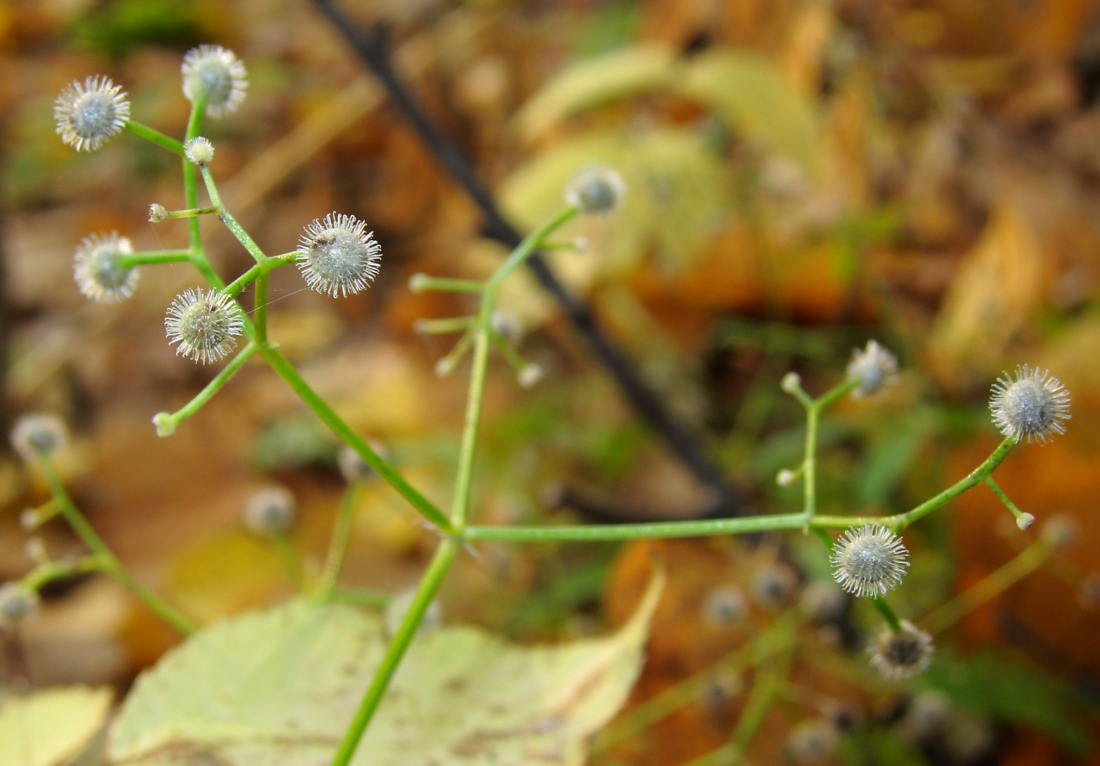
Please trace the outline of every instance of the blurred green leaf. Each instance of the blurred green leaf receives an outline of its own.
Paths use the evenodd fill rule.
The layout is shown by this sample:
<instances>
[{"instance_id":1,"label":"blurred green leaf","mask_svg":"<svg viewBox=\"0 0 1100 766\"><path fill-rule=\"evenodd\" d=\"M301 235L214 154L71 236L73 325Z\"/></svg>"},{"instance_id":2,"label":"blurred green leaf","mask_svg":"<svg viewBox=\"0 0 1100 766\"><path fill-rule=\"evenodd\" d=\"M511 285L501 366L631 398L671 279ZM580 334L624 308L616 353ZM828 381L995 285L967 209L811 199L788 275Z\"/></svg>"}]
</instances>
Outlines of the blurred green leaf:
<instances>
[{"instance_id":1,"label":"blurred green leaf","mask_svg":"<svg viewBox=\"0 0 1100 766\"><path fill-rule=\"evenodd\" d=\"M855 492L859 509L884 509L889 507L889 501L922 449L935 427L933 410L927 409L915 416L909 418L894 431L867 448L862 466L856 477Z\"/></svg>"},{"instance_id":2,"label":"blurred green leaf","mask_svg":"<svg viewBox=\"0 0 1100 766\"><path fill-rule=\"evenodd\" d=\"M271 423L260 432L252 446L251 457L256 467L264 471L272 471L319 463L330 464L334 462L334 448L330 435L316 420L306 417L291 417Z\"/></svg>"},{"instance_id":3,"label":"blurred green leaf","mask_svg":"<svg viewBox=\"0 0 1100 766\"><path fill-rule=\"evenodd\" d=\"M959 705L976 713L1009 723L1031 726L1044 732L1072 753L1082 756L1089 751L1091 739L1080 720L1084 700L1064 682L1033 666L1026 665L1001 653L988 651L963 660L938 650L937 659L925 677L928 684L945 692Z\"/></svg>"},{"instance_id":4,"label":"blurred green leaf","mask_svg":"<svg viewBox=\"0 0 1100 766\"><path fill-rule=\"evenodd\" d=\"M891 766L927 766L928 762L915 747L901 739L895 732L883 730L872 730L845 737L841 740L839 749L843 763L847 766L881 766L887 764Z\"/></svg>"},{"instance_id":5,"label":"blurred green leaf","mask_svg":"<svg viewBox=\"0 0 1100 766\"><path fill-rule=\"evenodd\" d=\"M107 687L96 688L77 686L39 691L28 695L8 698L0 707L0 764L7 766L58 766L69 762L87 748L106 720L114 693Z\"/></svg>"},{"instance_id":6,"label":"blurred green leaf","mask_svg":"<svg viewBox=\"0 0 1100 766\"><path fill-rule=\"evenodd\" d=\"M533 140L567 117L578 112L616 100L667 88L671 81L674 52L668 48L651 46L626 47L609 54L584 60L568 66L548 82L524 104L516 117L523 139Z\"/></svg>"},{"instance_id":7,"label":"blurred green leaf","mask_svg":"<svg viewBox=\"0 0 1100 766\"><path fill-rule=\"evenodd\" d=\"M148 43L173 44L183 48L188 48L204 41L205 35L199 19L210 8L193 0L116 0L103 5L76 23L71 30L72 39L77 45L118 57L135 47Z\"/></svg>"},{"instance_id":8,"label":"blurred green leaf","mask_svg":"<svg viewBox=\"0 0 1100 766\"><path fill-rule=\"evenodd\" d=\"M769 60L755 53L716 49L692 58L673 83L674 90L683 95L710 105L733 130L744 134L767 148L783 154L796 161L809 176L816 176L821 167L820 147L821 137L814 105L808 97L797 91L780 69Z\"/></svg>"},{"instance_id":9,"label":"blurred green leaf","mask_svg":"<svg viewBox=\"0 0 1100 766\"><path fill-rule=\"evenodd\" d=\"M204 759L222 766L253 766L260 763L300 766L327 763L388 645L381 617L349 606L299 603L222 622L193 637L140 677L114 725L108 757L111 765L188 766ZM579 766L584 762L589 736L619 710L638 674L649 621L661 591L661 578L655 578L634 617L614 636L547 647L518 647L482 630L459 626L425 634L415 639L353 762L359 766L391 766L427 763L475 766L527 766L534 762Z\"/></svg>"}]
</instances>

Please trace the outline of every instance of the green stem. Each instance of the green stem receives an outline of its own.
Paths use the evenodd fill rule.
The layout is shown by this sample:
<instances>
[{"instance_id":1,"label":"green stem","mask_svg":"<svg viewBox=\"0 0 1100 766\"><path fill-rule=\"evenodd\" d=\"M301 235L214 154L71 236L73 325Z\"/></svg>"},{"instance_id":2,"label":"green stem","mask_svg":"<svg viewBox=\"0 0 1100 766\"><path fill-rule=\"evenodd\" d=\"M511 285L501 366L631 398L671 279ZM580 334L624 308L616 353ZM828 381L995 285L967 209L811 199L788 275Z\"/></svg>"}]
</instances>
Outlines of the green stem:
<instances>
[{"instance_id":1,"label":"green stem","mask_svg":"<svg viewBox=\"0 0 1100 766\"><path fill-rule=\"evenodd\" d=\"M305 576L300 559L291 542L289 537L285 531L278 531L270 535L271 541L285 568L292 585L299 594L305 591Z\"/></svg>"},{"instance_id":2,"label":"green stem","mask_svg":"<svg viewBox=\"0 0 1100 766\"><path fill-rule=\"evenodd\" d=\"M128 121L125 128L134 134L152 143L168 150L182 156L184 155L184 148L182 143L152 128L133 121Z\"/></svg>"},{"instance_id":3,"label":"green stem","mask_svg":"<svg viewBox=\"0 0 1100 766\"><path fill-rule=\"evenodd\" d=\"M472 344L475 332L472 328L463 334L449 353L437 362L435 369L436 374L440 376L445 376L450 374L459 363Z\"/></svg>"},{"instance_id":4,"label":"green stem","mask_svg":"<svg viewBox=\"0 0 1100 766\"><path fill-rule=\"evenodd\" d=\"M203 164L199 168L212 204L217 210L218 217L258 263L265 262L267 256L247 232L224 206L221 199L212 176L207 165Z\"/></svg>"},{"instance_id":5,"label":"green stem","mask_svg":"<svg viewBox=\"0 0 1100 766\"><path fill-rule=\"evenodd\" d=\"M113 576L152 610L182 634L189 635L197 631L197 626L190 620L133 577L80 512L65 489L49 456L41 455L39 463L52 494L58 503L60 513L84 543L100 561L102 568Z\"/></svg>"},{"instance_id":6,"label":"green stem","mask_svg":"<svg viewBox=\"0 0 1100 766\"><path fill-rule=\"evenodd\" d=\"M452 534L454 530L446 515L414 488L382 458L336 414L334 410L312 389L290 363L270 345L259 348L262 356L276 373L280 375L310 409L345 443L349 446L385 481L392 487L430 522L445 534Z\"/></svg>"},{"instance_id":7,"label":"green stem","mask_svg":"<svg viewBox=\"0 0 1100 766\"><path fill-rule=\"evenodd\" d=\"M409 282L409 289L413 292L431 291L481 293L485 290L485 284L478 281L463 279L434 277L421 273L411 275Z\"/></svg>"},{"instance_id":8,"label":"green stem","mask_svg":"<svg viewBox=\"0 0 1100 766\"><path fill-rule=\"evenodd\" d=\"M1026 548L1004 565L950 601L940 606L920 621L921 627L933 634L938 633L951 625L983 604L991 600L1035 570L1047 560L1053 552L1053 548L1042 540Z\"/></svg>"},{"instance_id":9,"label":"green stem","mask_svg":"<svg viewBox=\"0 0 1100 766\"><path fill-rule=\"evenodd\" d=\"M382 699L389 684L424 617L461 545L455 538L446 538L440 544L396 633L391 641L368 690L339 746L331 766L348 766L354 756L363 735Z\"/></svg>"},{"instance_id":10,"label":"green stem","mask_svg":"<svg viewBox=\"0 0 1100 766\"><path fill-rule=\"evenodd\" d=\"M126 268L130 268L143 265L153 265L165 263L189 262L191 258L191 252L187 250L167 250L154 252L138 252L119 256L118 261L119 265Z\"/></svg>"},{"instance_id":11,"label":"green stem","mask_svg":"<svg viewBox=\"0 0 1100 766\"><path fill-rule=\"evenodd\" d=\"M446 334L465 331L471 328L475 322L474 317L455 317L438 319L422 320L417 321L414 326L415 333L423 334Z\"/></svg>"},{"instance_id":12,"label":"green stem","mask_svg":"<svg viewBox=\"0 0 1100 766\"><path fill-rule=\"evenodd\" d=\"M213 272L208 261L202 253L202 244L198 218L191 218L188 222L189 226L190 248L194 255L196 266L212 284L220 288L224 286L220 281L210 280L210 276L206 271ZM185 199L185 207L192 209L198 208L197 199L197 179L195 166L184 156L182 160L183 168ZM201 129L205 108L205 98L199 98L193 103L185 135L185 142L198 135ZM200 264L205 264L205 271Z\"/></svg>"},{"instance_id":13,"label":"green stem","mask_svg":"<svg viewBox=\"0 0 1100 766\"><path fill-rule=\"evenodd\" d=\"M209 206L210 207L184 209L173 211L166 211L163 220L170 220L192 218L204 215L218 214L219 210L217 206Z\"/></svg>"},{"instance_id":14,"label":"green stem","mask_svg":"<svg viewBox=\"0 0 1100 766\"><path fill-rule=\"evenodd\" d=\"M493 344L501 354L509 365L517 373L522 372L529 364L500 333L490 328L490 338Z\"/></svg>"},{"instance_id":15,"label":"green stem","mask_svg":"<svg viewBox=\"0 0 1100 766\"><path fill-rule=\"evenodd\" d=\"M336 590L340 571L347 552L356 511L363 493L363 481L355 480L348 485L338 512L329 548L318 589L318 597L322 600L328 600Z\"/></svg>"},{"instance_id":16,"label":"green stem","mask_svg":"<svg viewBox=\"0 0 1100 766\"><path fill-rule=\"evenodd\" d=\"M200 409L228 382L256 351L258 347L256 342L250 342L210 381L204 389L182 408L174 413L158 413L154 420L157 425L158 431L164 431L163 435L170 435L180 423L193 415Z\"/></svg>"},{"instance_id":17,"label":"green stem","mask_svg":"<svg viewBox=\"0 0 1100 766\"><path fill-rule=\"evenodd\" d=\"M473 469L481 410L487 371L490 326L492 306L492 294L487 292L480 306L474 330L474 352L465 418L456 473L456 481L450 518L455 532L460 534L465 527L467 519L471 492Z\"/></svg>"},{"instance_id":18,"label":"green stem","mask_svg":"<svg viewBox=\"0 0 1100 766\"><path fill-rule=\"evenodd\" d=\"M104 571L107 567L99 555L91 555L76 561L58 561L41 564L22 578L20 582L26 589L35 591L56 580L75 575L93 572Z\"/></svg>"},{"instance_id":19,"label":"green stem","mask_svg":"<svg viewBox=\"0 0 1100 766\"><path fill-rule=\"evenodd\" d=\"M267 273L262 273L255 281L253 300L254 342L261 347L267 345L267 318L268 296L268 282L269 278Z\"/></svg>"},{"instance_id":20,"label":"green stem","mask_svg":"<svg viewBox=\"0 0 1100 766\"><path fill-rule=\"evenodd\" d=\"M1010 511L1016 519L1028 518L1028 522L1033 522L1034 519L1020 510L995 482L992 477L987 475L984 479L984 482ZM1025 523L1025 528L1030 525Z\"/></svg>"},{"instance_id":21,"label":"green stem","mask_svg":"<svg viewBox=\"0 0 1100 766\"><path fill-rule=\"evenodd\" d=\"M577 215L578 211L575 207L569 206L552 219L540 229L527 236L513 251L487 282L485 286L487 292L495 292L506 277L533 254L538 250L543 240L552 232Z\"/></svg>"},{"instance_id":22,"label":"green stem","mask_svg":"<svg viewBox=\"0 0 1100 766\"><path fill-rule=\"evenodd\" d=\"M892 632L897 633L901 632L901 626L900 621L893 609L889 605L885 598L880 596L874 596L869 599L872 604L882 617L889 627Z\"/></svg>"},{"instance_id":23,"label":"green stem","mask_svg":"<svg viewBox=\"0 0 1100 766\"><path fill-rule=\"evenodd\" d=\"M221 291L231 296L237 296L251 283L261 276L268 274L278 268L293 263L297 260L297 253L293 252L276 256L269 257L253 266L232 282Z\"/></svg>"}]
</instances>

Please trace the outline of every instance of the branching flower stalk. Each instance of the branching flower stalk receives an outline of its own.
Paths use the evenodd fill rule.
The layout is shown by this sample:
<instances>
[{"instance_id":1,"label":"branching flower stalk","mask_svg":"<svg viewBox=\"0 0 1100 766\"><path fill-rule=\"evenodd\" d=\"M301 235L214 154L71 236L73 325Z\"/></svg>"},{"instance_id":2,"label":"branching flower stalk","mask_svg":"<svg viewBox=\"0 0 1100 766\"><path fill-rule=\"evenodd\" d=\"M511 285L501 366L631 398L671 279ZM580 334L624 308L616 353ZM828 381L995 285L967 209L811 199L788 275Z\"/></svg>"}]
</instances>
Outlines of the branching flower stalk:
<instances>
[{"instance_id":1,"label":"branching flower stalk","mask_svg":"<svg viewBox=\"0 0 1100 766\"><path fill-rule=\"evenodd\" d=\"M169 310L168 332L183 354L203 363L217 361L232 351L240 334L247 342L198 395L176 413L158 413L153 420L159 434L168 437L186 419L196 414L252 357L261 358L344 444L427 520L442 539L358 709L335 753L332 766L348 765L459 550L479 540L526 542L620 540L755 533L782 530L814 531L833 552L834 564L846 570L841 585L871 599L890 629L889 640L907 640L920 652L927 635L897 617L881 596L900 581L905 551L897 535L910 525L981 482L989 486L1025 529L1034 518L1018 510L993 481L992 473L1020 439L1044 441L1068 418L1068 394L1056 379L1025 366L998 383L990 406L1005 439L970 475L907 512L884 517L824 516L817 513L817 441L821 412L846 395L872 396L895 377L898 360L874 341L855 353L843 381L814 399L792 372L781 386L805 407L807 423L803 461L796 469L782 472L781 485L804 481L801 513L629 525L500 527L469 525L473 476L490 350L497 347L525 386L537 380L542 370L523 360L493 321L499 289L512 272L552 241L551 236L576 215L608 215L618 207L626 188L616 172L606 168L585 168L569 188L564 209L541 228L523 239L487 281L414 275L409 289L467 293L479 299L476 316L422 321L421 332L462 332L454 349L436 365L441 375L451 372L472 348L470 381L449 515L414 488L307 383L267 336L268 280L274 269L296 263L310 288L337 298L366 288L377 273L382 251L362 220L334 213L307 226L298 250L268 257L223 204L209 167L215 147L200 135L205 116L218 117L237 108L248 86L244 66L230 50L202 45L188 53L183 66L184 92L193 104L182 143L130 120L125 94L106 78L91 78L64 91L55 108L60 135L79 150L92 150L124 129L182 157L185 208L171 213L154 203L150 220L188 219L189 249L132 254L127 241L114 235L87 240L78 256L78 280L85 295L108 302L129 297L136 279L135 267L189 261L209 284L211 289L185 292ZM58 510L93 553L81 566L109 572L182 633L191 633L196 626L133 577L92 529L68 496L50 460L51 432L41 431L43 443L23 446L42 467ZM742 755L786 679L791 657L788 649L773 671L761 677L730 743L698 763L724 762ZM353 480L337 517L324 569L311 591L318 600L347 600L357 594L338 585L361 487ZM227 284L214 269L203 250L199 218L215 214L253 258L256 264ZM268 530L299 590L310 590L284 527ZM998 588L1037 564L1038 552L995 581ZM251 317L238 302L248 285L254 286ZM200 173L211 205L199 207L197 184ZM826 530L850 530L835 546ZM911 666L924 666L927 656L914 656ZM80 112L86 101L101 111ZM363 597L377 604L378 593Z\"/></svg>"}]
</instances>

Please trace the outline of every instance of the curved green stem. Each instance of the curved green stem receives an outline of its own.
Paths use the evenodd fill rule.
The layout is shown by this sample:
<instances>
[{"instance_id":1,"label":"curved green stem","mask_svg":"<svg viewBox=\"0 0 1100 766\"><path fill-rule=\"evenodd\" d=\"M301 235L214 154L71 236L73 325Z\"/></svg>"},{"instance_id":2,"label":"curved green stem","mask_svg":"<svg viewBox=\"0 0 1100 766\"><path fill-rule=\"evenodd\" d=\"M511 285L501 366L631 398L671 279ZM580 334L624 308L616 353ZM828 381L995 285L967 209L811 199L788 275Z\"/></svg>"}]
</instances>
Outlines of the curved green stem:
<instances>
[{"instance_id":1,"label":"curved green stem","mask_svg":"<svg viewBox=\"0 0 1100 766\"><path fill-rule=\"evenodd\" d=\"M318 588L318 597L322 600L329 600L336 590L340 572L348 549L356 511L363 493L363 481L356 479L349 484L345 493L338 512L328 552Z\"/></svg>"},{"instance_id":2,"label":"curved green stem","mask_svg":"<svg viewBox=\"0 0 1100 766\"><path fill-rule=\"evenodd\" d=\"M180 156L184 156L184 148L182 143L152 128L133 121L128 121L124 127L134 134L152 143L168 150Z\"/></svg>"},{"instance_id":3,"label":"curved green stem","mask_svg":"<svg viewBox=\"0 0 1100 766\"><path fill-rule=\"evenodd\" d=\"M397 631L390 643L372 682L339 746L332 762L332 766L348 766L354 756L363 735L384 695L389 684L424 617L460 547L460 542L453 538L446 538L439 546Z\"/></svg>"},{"instance_id":4,"label":"curved green stem","mask_svg":"<svg viewBox=\"0 0 1100 766\"><path fill-rule=\"evenodd\" d=\"M239 370L258 349L257 343L253 341L248 343L189 403L174 413L158 413L154 420L160 435L165 436L170 435L180 423L193 415L207 403Z\"/></svg>"},{"instance_id":5,"label":"curved green stem","mask_svg":"<svg viewBox=\"0 0 1100 766\"><path fill-rule=\"evenodd\" d=\"M95 554L74 561L53 561L39 565L20 580L21 584L29 590L35 591L56 580L75 575L106 570L106 564L99 555Z\"/></svg>"},{"instance_id":6,"label":"curved green stem","mask_svg":"<svg viewBox=\"0 0 1100 766\"><path fill-rule=\"evenodd\" d=\"M296 262L297 258L297 252L293 252L275 256L268 257L253 266L232 282L221 291L231 296L237 296L251 283L261 276L268 274L278 268Z\"/></svg>"},{"instance_id":7,"label":"curved green stem","mask_svg":"<svg viewBox=\"0 0 1100 766\"><path fill-rule=\"evenodd\" d=\"M207 165L203 164L199 168L212 204L216 209L219 218L234 236L258 263L264 262L268 257L223 204L212 176Z\"/></svg>"},{"instance_id":8,"label":"curved green stem","mask_svg":"<svg viewBox=\"0 0 1100 766\"><path fill-rule=\"evenodd\" d=\"M155 265L165 263L174 263L187 262L191 260L191 252L187 250L165 250L167 251L139 252L119 256L118 261L119 265L125 268L130 268L143 265Z\"/></svg>"},{"instance_id":9,"label":"curved green stem","mask_svg":"<svg viewBox=\"0 0 1100 766\"><path fill-rule=\"evenodd\" d=\"M414 488L381 457L357 434L336 413L306 382L297 371L276 349L268 345L259 348L261 355L276 373L280 375L311 410L345 443L349 446L385 481L436 527L446 534L453 534L453 528L446 515Z\"/></svg>"},{"instance_id":10,"label":"curved green stem","mask_svg":"<svg viewBox=\"0 0 1100 766\"><path fill-rule=\"evenodd\" d=\"M49 456L40 455L39 464L52 494L58 503L60 513L84 543L100 561L103 570L109 573L163 619L184 635L190 635L198 629L193 622L132 576L80 512L65 489Z\"/></svg>"}]
</instances>

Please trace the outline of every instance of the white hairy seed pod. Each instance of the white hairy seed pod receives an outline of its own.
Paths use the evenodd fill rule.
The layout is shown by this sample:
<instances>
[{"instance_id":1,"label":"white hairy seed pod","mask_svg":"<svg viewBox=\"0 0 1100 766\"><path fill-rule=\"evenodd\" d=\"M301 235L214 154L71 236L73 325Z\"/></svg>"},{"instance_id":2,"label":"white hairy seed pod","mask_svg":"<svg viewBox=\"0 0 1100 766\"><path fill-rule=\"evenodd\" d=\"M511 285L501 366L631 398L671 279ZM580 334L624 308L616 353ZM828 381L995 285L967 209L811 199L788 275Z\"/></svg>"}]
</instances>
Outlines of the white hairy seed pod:
<instances>
[{"instance_id":1,"label":"white hairy seed pod","mask_svg":"<svg viewBox=\"0 0 1100 766\"><path fill-rule=\"evenodd\" d=\"M115 231L108 234L92 234L84 238L75 250L73 262L74 279L81 293L93 301L104 303L116 303L130 297L136 288L139 277L138 271L132 267L125 267L120 264L120 257L131 254L133 250L129 239L119 236Z\"/></svg>"},{"instance_id":2,"label":"white hairy seed pod","mask_svg":"<svg viewBox=\"0 0 1100 766\"><path fill-rule=\"evenodd\" d=\"M168 216L168 212L161 204L154 203L149 206L149 221L155 223L163 222Z\"/></svg>"},{"instance_id":3,"label":"white hairy seed pod","mask_svg":"<svg viewBox=\"0 0 1100 766\"><path fill-rule=\"evenodd\" d=\"M813 581L804 588L801 596L799 606L803 614L814 623L825 624L836 622L843 618L848 606L848 596L834 583L830 581Z\"/></svg>"},{"instance_id":4,"label":"white hairy seed pod","mask_svg":"<svg viewBox=\"0 0 1100 766\"><path fill-rule=\"evenodd\" d=\"M366 223L348 215L334 213L327 214L323 221L316 219L306 228L297 249L299 269L310 288L335 297L358 293L365 289L380 271L381 248L371 232L367 231Z\"/></svg>"},{"instance_id":5,"label":"white hairy seed pod","mask_svg":"<svg viewBox=\"0 0 1100 766\"><path fill-rule=\"evenodd\" d=\"M189 289L182 294L177 296L168 310L165 321L166 333L172 345L176 345L176 353L198 362L205 364L219 360L236 346L236 338L243 331L243 320L239 309L231 297L214 289L205 292Z\"/></svg>"},{"instance_id":6,"label":"white hairy seed pod","mask_svg":"<svg viewBox=\"0 0 1100 766\"><path fill-rule=\"evenodd\" d=\"M296 518L296 503L294 497L286 488L279 486L269 486L254 493L247 503L244 515L244 522L249 531L261 536L271 536L284 533L291 528Z\"/></svg>"},{"instance_id":7,"label":"white hairy seed pod","mask_svg":"<svg viewBox=\"0 0 1100 766\"><path fill-rule=\"evenodd\" d=\"M718 586L710 591L705 597L703 605L703 615L706 622L714 626L723 628L734 625L746 618L749 613L749 602L741 589L735 586Z\"/></svg>"},{"instance_id":8,"label":"white hairy seed pod","mask_svg":"<svg viewBox=\"0 0 1100 766\"><path fill-rule=\"evenodd\" d=\"M192 103L204 97L206 104L206 111L211 117L219 118L236 110L245 98L248 85L246 68L231 50L215 45L201 45L188 51L183 60L181 70L183 77L183 93Z\"/></svg>"},{"instance_id":9,"label":"white hairy seed pod","mask_svg":"<svg viewBox=\"0 0 1100 766\"><path fill-rule=\"evenodd\" d=\"M787 566L777 563L772 563L762 567L756 572L751 585L751 592L753 600L761 607L774 610L784 608L796 594L798 583L795 573Z\"/></svg>"},{"instance_id":10,"label":"white hairy seed pod","mask_svg":"<svg viewBox=\"0 0 1100 766\"><path fill-rule=\"evenodd\" d=\"M15 450L24 460L31 461L41 456L51 455L67 442L67 430L63 422L55 415L35 413L26 415L17 420L11 432L11 442Z\"/></svg>"},{"instance_id":11,"label":"white hairy seed pod","mask_svg":"<svg viewBox=\"0 0 1100 766\"><path fill-rule=\"evenodd\" d=\"M13 624L29 616L37 609L39 602L37 593L26 588L18 582L8 582L0 586L0 623Z\"/></svg>"},{"instance_id":12,"label":"white hairy seed pod","mask_svg":"<svg viewBox=\"0 0 1100 766\"><path fill-rule=\"evenodd\" d=\"M781 487L787 487L793 484L797 477L794 471L787 469L782 469L777 472L776 479L777 485Z\"/></svg>"},{"instance_id":13,"label":"white hairy seed pod","mask_svg":"<svg viewBox=\"0 0 1100 766\"><path fill-rule=\"evenodd\" d=\"M1035 523L1035 515L1028 513L1022 513L1016 517L1016 525L1021 530L1027 530Z\"/></svg>"},{"instance_id":14,"label":"white hairy seed pod","mask_svg":"<svg viewBox=\"0 0 1100 766\"><path fill-rule=\"evenodd\" d=\"M834 577L844 590L858 596L881 596L899 584L908 566L908 553L901 538L895 535L884 526L868 524L858 529L848 529L836 544L830 561L835 568Z\"/></svg>"},{"instance_id":15,"label":"white hairy seed pod","mask_svg":"<svg viewBox=\"0 0 1100 766\"><path fill-rule=\"evenodd\" d=\"M989 404L993 421L1002 434L1019 442L1023 438L1045 443L1052 435L1065 433L1063 421L1069 419L1070 394L1059 380L1046 372L1022 364L1017 369L1014 380L1007 372L994 384Z\"/></svg>"},{"instance_id":16,"label":"white hairy seed pod","mask_svg":"<svg viewBox=\"0 0 1100 766\"><path fill-rule=\"evenodd\" d=\"M858 386L853 390L852 395L856 398L876 393L896 378L898 367L896 356L872 339L870 339L863 350L855 349L847 369L847 379L858 382Z\"/></svg>"},{"instance_id":17,"label":"white hairy seed pod","mask_svg":"<svg viewBox=\"0 0 1100 766\"><path fill-rule=\"evenodd\" d=\"M57 133L65 144L71 145L78 151L93 151L124 129L129 120L130 106L125 93L106 76L97 75L86 78L83 84L76 80L61 91L55 103L54 112Z\"/></svg>"},{"instance_id":18,"label":"white hairy seed pod","mask_svg":"<svg viewBox=\"0 0 1100 766\"><path fill-rule=\"evenodd\" d=\"M595 166L582 169L566 186L566 200L568 204L575 207L584 215L608 216L622 205L626 190L626 186L620 175L610 167Z\"/></svg>"},{"instance_id":19,"label":"white hairy seed pod","mask_svg":"<svg viewBox=\"0 0 1100 766\"><path fill-rule=\"evenodd\" d=\"M184 145L184 150L186 158L192 163L196 165L205 165L212 161L214 154L214 146L209 140L201 136L197 136L188 140Z\"/></svg>"},{"instance_id":20,"label":"white hairy seed pod","mask_svg":"<svg viewBox=\"0 0 1100 766\"><path fill-rule=\"evenodd\" d=\"M886 629L868 648L870 663L886 678L894 681L903 680L914 676L925 670L930 665L934 649L932 638L929 634L918 629L908 621L901 621L899 633Z\"/></svg>"}]
</instances>

